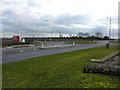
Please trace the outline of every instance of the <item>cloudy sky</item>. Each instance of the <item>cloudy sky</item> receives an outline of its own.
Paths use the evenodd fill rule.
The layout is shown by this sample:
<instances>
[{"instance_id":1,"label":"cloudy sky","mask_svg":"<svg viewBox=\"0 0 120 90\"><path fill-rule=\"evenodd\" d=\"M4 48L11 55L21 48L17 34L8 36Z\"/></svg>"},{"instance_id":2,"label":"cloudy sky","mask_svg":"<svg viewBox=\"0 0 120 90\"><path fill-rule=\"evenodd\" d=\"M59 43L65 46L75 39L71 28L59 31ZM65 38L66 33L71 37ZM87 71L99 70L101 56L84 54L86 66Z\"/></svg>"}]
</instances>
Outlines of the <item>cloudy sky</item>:
<instances>
[{"instance_id":1,"label":"cloudy sky","mask_svg":"<svg viewBox=\"0 0 120 90\"><path fill-rule=\"evenodd\" d=\"M112 30L114 27L114 33L117 38L118 25L117 27L118 19L118 1L120 0L1 0L0 3L0 13L1 11L0 18L0 24L2 31L2 35L5 37L10 37L14 35L25 36L35 36L46 37L51 36L51 33L53 33L53 36L59 36L59 34L62 34L66 36L71 35L69 34L76 35L80 32L93 34L97 32L100 32L104 34L102 35L108 35L109 22L109 18L107 20L106 17L110 17L112 18Z\"/></svg>"}]
</instances>

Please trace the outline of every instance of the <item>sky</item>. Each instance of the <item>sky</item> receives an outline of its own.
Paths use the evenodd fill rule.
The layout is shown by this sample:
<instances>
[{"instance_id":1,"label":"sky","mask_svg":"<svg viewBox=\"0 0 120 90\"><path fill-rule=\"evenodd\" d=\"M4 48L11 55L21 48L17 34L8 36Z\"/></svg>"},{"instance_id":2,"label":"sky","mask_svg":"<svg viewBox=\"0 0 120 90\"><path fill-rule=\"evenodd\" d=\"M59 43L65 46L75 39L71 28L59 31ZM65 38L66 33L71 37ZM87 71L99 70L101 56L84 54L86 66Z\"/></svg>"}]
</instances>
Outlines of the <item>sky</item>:
<instances>
[{"instance_id":1,"label":"sky","mask_svg":"<svg viewBox=\"0 0 120 90\"><path fill-rule=\"evenodd\" d=\"M77 35L79 32L86 33L93 35L97 32L101 32L104 35L108 35L109 31L109 20L111 16L112 22L112 29L111 33L113 33L113 28L115 37L118 37L118 1L120 0L1 0L0 3L0 28L2 32L0 32L0 36L1 35L4 37L11 37L14 35L18 35L22 37L28 36L41 37L59 36L59 34L63 34L65 36L73 35ZM106 17L109 17L107 20Z\"/></svg>"}]
</instances>

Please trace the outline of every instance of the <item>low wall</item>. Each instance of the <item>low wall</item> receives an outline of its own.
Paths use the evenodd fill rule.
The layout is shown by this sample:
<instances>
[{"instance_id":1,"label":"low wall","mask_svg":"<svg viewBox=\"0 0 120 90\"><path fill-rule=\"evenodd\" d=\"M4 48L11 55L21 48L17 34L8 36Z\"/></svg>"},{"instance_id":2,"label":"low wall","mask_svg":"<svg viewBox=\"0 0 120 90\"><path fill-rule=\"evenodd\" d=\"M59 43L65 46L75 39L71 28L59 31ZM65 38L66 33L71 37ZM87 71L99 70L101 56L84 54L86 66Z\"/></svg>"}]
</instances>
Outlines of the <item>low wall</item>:
<instances>
[{"instance_id":1,"label":"low wall","mask_svg":"<svg viewBox=\"0 0 120 90\"><path fill-rule=\"evenodd\" d=\"M109 74L116 75L120 75L120 52L116 51L118 52L115 52L107 56L102 59L91 59L91 65L89 65L85 67L84 68L83 72L90 73L98 73Z\"/></svg>"}]
</instances>

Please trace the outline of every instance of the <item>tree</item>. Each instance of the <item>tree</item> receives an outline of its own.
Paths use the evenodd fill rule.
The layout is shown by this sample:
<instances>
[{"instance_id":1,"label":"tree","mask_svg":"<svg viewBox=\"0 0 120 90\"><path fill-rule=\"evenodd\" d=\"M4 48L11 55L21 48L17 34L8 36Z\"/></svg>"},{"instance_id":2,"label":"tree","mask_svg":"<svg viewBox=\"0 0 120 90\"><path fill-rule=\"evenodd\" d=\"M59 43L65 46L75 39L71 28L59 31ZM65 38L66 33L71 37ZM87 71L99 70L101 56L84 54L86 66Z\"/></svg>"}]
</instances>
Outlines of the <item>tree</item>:
<instances>
[{"instance_id":1,"label":"tree","mask_svg":"<svg viewBox=\"0 0 120 90\"><path fill-rule=\"evenodd\" d=\"M89 33L85 33L84 36L86 37L90 37L90 34Z\"/></svg>"},{"instance_id":2,"label":"tree","mask_svg":"<svg viewBox=\"0 0 120 90\"><path fill-rule=\"evenodd\" d=\"M63 38L63 35L61 34L58 36L61 38Z\"/></svg>"},{"instance_id":3,"label":"tree","mask_svg":"<svg viewBox=\"0 0 120 90\"><path fill-rule=\"evenodd\" d=\"M72 37L72 34L69 34L69 37Z\"/></svg>"},{"instance_id":4,"label":"tree","mask_svg":"<svg viewBox=\"0 0 120 90\"><path fill-rule=\"evenodd\" d=\"M97 33L96 31L95 36L101 38L102 37L102 33L98 32Z\"/></svg>"},{"instance_id":5,"label":"tree","mask_svg":"<svg viewBox=\"0 0 120 90\"><path fill-rule=\"evenodd\" d=\"M80 32L79 34L78 32L78 37L83 37L84 35L84 33Z\"/></svg>"},{"instance_id":6,"label":"tree","mask_svg":"<svg viewBox=\"0 0 120 90\"><path fill-rule=\"evenodd\" d=\"M104 39L109 39L109 37L108 36L104 36Z\"/></svg>"},{"instance_id":7,"label":"tree","mask_svg":"<svg viewBox=\"0 0 120 90\"><path fill-rule=\"evenodd\" d=\"M90 37L93 39L96 37L93 35Z\"/></svg>"}]
</instances>

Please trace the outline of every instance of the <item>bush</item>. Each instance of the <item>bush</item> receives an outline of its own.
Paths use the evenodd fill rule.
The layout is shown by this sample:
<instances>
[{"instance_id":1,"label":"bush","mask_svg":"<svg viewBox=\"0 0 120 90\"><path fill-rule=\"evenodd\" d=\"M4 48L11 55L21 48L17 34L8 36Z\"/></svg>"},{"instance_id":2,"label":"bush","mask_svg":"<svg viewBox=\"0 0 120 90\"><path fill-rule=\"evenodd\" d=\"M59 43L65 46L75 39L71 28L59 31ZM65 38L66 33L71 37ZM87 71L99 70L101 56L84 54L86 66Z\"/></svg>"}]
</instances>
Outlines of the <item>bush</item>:
<instances>
[{"instance_id":1,"label":"bush","mask_svg":"<svg viewBox=\"0 0 120 90\"><path fill-rule=\"evenodd\" d=\"M88 65L83 68L83 73L99 73L103 74L116 75L120 75L120 71L119 70L113 71L109 69L100 68L96 68L96 67L92 65Z\"/></svg>"}]
</instances>

